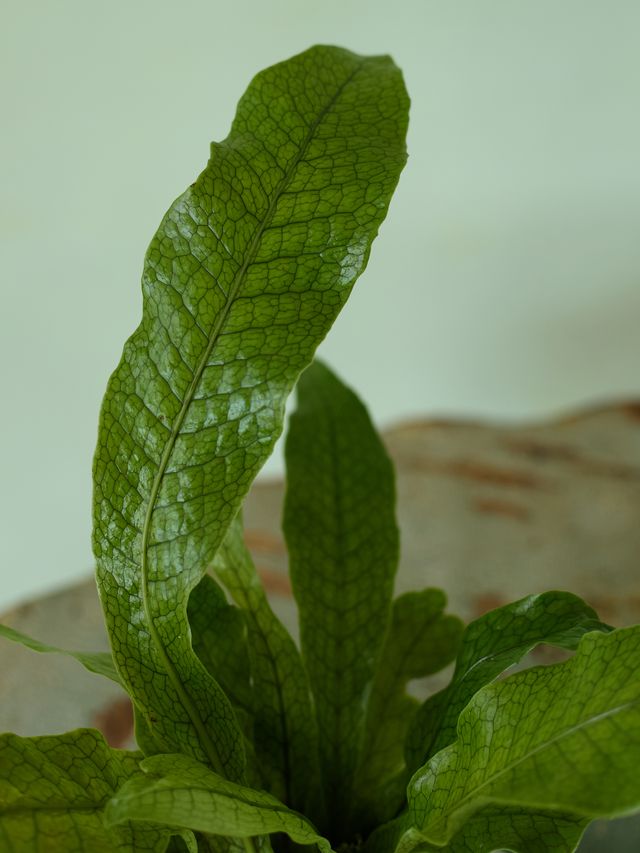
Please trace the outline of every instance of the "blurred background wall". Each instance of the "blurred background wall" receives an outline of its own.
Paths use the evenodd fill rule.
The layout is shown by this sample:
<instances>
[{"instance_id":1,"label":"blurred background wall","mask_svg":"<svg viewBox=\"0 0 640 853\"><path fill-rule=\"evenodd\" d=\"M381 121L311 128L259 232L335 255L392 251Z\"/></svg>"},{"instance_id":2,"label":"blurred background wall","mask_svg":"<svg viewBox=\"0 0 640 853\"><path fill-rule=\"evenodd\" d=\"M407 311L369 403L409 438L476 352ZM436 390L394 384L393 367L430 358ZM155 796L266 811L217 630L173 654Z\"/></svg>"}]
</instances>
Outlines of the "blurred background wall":
<instances>
[{"instance_id":1,"label":"blurred background wall","mask_svg":"<svg viewBox=\"0 0 640 853\"><path fill-rule=\"evenodd\" d=\"M317 42L336 43L363 53L390 52L404 71L413 103L409 139L410 158L369 266L320 353L364 396L380 426L418 415L537 420L582 405L640 393L640 50L640 4L632 0L393 0L246 0L167 3L142 0L3 0L0 45L2 129L0 136L0 218L1 298L0 608L86 575L90 570L90 473L99 404L107 379L141 313L139 281L144 251L167 206L203 169L210 140L226 137L237 100L255 72ZM276 451L265 473L281 472L281 454Z\"/></svg>"}]
</instances>

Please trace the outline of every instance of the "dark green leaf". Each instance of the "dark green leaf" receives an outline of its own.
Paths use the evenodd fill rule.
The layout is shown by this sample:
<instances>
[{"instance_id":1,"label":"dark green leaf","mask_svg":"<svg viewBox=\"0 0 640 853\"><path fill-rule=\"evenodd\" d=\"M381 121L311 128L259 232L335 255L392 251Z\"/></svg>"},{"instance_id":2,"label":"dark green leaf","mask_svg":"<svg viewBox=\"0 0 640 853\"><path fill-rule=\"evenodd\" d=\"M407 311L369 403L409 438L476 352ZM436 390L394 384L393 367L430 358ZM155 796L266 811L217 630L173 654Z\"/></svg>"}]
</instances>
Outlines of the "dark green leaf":
<instances>
[{"instance_id":1,"label":"dark green leaf","mask_svg":"<svg viewBox=\"0 0 640 853\"><path fill-rule=\"evenodd\" d=\"M408 767L411 773L431 756L454 740L458 716L475 693L521 659L538 644L545 643L569 650L575 649L581 637L590 630L610 630L600 623L595 612L578 597L568 593L551 591L538 595L532 595L490 612L469 624L463 636L462 646L451 683L447 688L427 700L414 718L408 737L406 754Z\"/></svg>"},{"instance_id":2,"label":"dark green leaf","mask_svg":"<svg viewBox=\"0 0 640 853\"><path fill-rule=\"evenodd\" d=\"M104 808L111 797L131 775L138 772L139 755L111 749L97 731L79 730L62 735L30 738L7 734L0 737L0 849L5 853L94 853L136 852L162 853L166 848L170 831L147 824L142 827L129 825L107 828L103 821Z\"/></svg>"},{"instance_id":3,"label":"dark green leaf","mask_svg":"<svg viewBox=\"0 0 640 853\"><path fill-rule=\"evenodd\" d=\"M408 823L427 843L445 845L476 812L493 804L523 809L550 810L590 819L598 817L611 818L640 810L640 680L636 677L640 664L640 626L608 633L593 632L583 637L573 658L558 665L528 669L480 690L460 715L455 743L437 753L412 779L408 790Z\"/></svg>"},{"instance_id":4,"label":"dark green leaf","mask_svg":"<svg viewBox=\"0 0 640 853\"><path fill-rule=\"evenodd\" d=\"M253 701L250 680L251 675L247 639L247 627L243 612L239 608L229 604L223 591L210 575L205 575L189 597L188 616L192 634L193 649L210 674L216 679L236 709L240 709L247 715L251 715Z\"/></svg>"},{"instance_id":5,"label":"dark green leaf","mask_svg":"<svg viewBox=\"0 0 640 853\"><path fill-rule=\"evenodd\" d=\"M17 643L25 646L34 651L42 653L54 653L73 658L84 666L90 672L101 675L119 684L121 683L120 679L114 665L112 655L107 652L79 652L66 650L43 643L7 626L0 624L0 636Z\"/></svg>"},{"instance_id":6,"label":"dark green leaf","mask_svg":"<svg viewBox=\"0 0 640 853\"><path fill-rule=\"evenodd\" d=\"M289 550L291 579L299 608L301 645L311 684L318 722L326 801L336 834L344 823L352 801L354 778L364 741L366 700L372 685L390 617L392 592L398 557L398 532L395 517L395 488L393 467L362 403L327 367L315 362L302 376L298 385L298 406L291 418L286 446L287 486L284 515L284 529Z\"/></svg>"},{"instance_id":7,"label":"dark green leaf","mask_svg":"<svg viewBox=\"0 0 640 853\"><path fill-rule=\"evenodd\" d=\"M254 743L258 765L263 777L263 784L279 799L315 818L322 813L322 806L319 773L317 729L313 712L308 681L298 649L287 631L271 609L243 538L242 522L239 516L234 522L212 565L214 572L246 615L249 635L249 650L254 697Z\"/></svg>"},{"instance_id":8,"label":"dark green leaf","mask_svg":"<svg viewBox=\"0 0 640 853\"><path fill-rule=\"evenodd\" d=\"M403 746L409 725L420 703L406 693L408 681L437 673L454 659L458 651L464 626L456 617L445 615L446 597L440 590L426 589L420 592L409 592L393 601L391 625L385 640L373 683L367 709L364 746L354 788L358 826L368 828L387 821L396 814L403 801L406 785Z\"/></svg>"},{"instance_id":9,"label":"dark green leaf","mask_svg":"<svg viewBox=\"0 0 640 853\"><path fill-rule=\"evenodd\" d=\"M286 397L330 327L362 270L404 163L408 100L400 73L388 57L360 57L338 48L316 47L257 76L242 99L228 139L212 146L210 162L198 179L170 208L148 250L143 271L143 317L110 381L102 409L94 469L94 548L98 565L98 581L116 666L132 697L172 750L190 754L236 780L243 776L242 736L227 698L192 651L186 611L189 595L217 550L250 485L281 431Z\"/></svg>"},{"instance_id":10,"label":"dark green leaf","mask_svg":"<svg viewBox=\"0 0 640 853\"><path fill-rule=\"evenodd\" d=\"M140 764L148 775L133 777L113 798L106 809L106 822L111 825L132 821L167 822L174 826L217 835L245 838L283 831L299 844L316 844L323 853L330 853L331 848L327 841L318 835L312 824L301 815L289 809L269 794L239 785L223 778L189 757L181 755L164 755L146 759Z\"/></svg>"}]
</instances>

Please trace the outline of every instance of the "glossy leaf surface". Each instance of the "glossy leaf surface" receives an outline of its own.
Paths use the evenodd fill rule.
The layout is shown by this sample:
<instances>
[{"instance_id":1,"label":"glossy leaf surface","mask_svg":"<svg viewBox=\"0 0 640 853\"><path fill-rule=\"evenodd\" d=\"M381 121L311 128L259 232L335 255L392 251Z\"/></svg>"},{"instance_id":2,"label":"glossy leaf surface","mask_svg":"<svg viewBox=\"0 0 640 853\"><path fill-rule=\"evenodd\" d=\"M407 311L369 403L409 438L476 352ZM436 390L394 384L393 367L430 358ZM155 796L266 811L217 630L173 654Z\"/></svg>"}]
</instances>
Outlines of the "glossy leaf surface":
<instances>
[{"instance_id":1,"label":"glossy leaf surface","mask_svg":"<svg viewBox=\"0 0 640 853\"><path fill-rule=\"evenodd\" d=\"M284 515L284 530L289 551L291 580L299 611L301 646L311 685L318 722L326 801L337 832L351 803L354 779L364 741L366 700L372 685L390 617L394 578L398 559L398 533L395 516L395 487L393 467L361 401L326 367L316 361L302 376L298 385L298 406L291 418L286 444L287 484Z\"/></svg>"},{"instance_id":2,"label":"glossy leaf surface","mask_svg":"<svg viewBox=\"0 0 640 853\"><path fill-rule=\"evenodd\" d=\"M125 685L167 751L188 752L234 780L242 778L245 763L241 734L227 698L191 649L186 611L188 598L218 548L251 483L281 431L286 396L334 320L362 270L406 158L405 147L408 101L400 73L388 57L361 57L336 48L317 47L258 74L242 99L228 138L212 146L210 162L198 179L170 208L148 250L142 275L143 317L109 383L102 409L94 468L94 550L98 565L98 581L116 665Z\"/></svg>"},{"instance_id":3,"label":"glossy leaf surface","mask_svg":"<svg viewBox=\"0 0 640 853\"><path fill-rule=\"evenodd\" d=\"M330 853L330 845L303 816L290 810L270 794L233 783L212 772L205 766L183 755L165 755L146 759L141 764L147 775L132 778L110 802L106 812L106 821L111 825L129 821L169 822L172 826L189 828L202 832L225 836L244 838L279 832L285 833L298 844L316 844L323 853Z\"/></svg>"},{"instance_id":4,"label":"glossy leaf surface","mask_svg":"<svg viewBox=\"0 0 640 853\"><path fill-rule=\"evenodd\" d=\"M138 772L139 755L111 749L97 731L79 730L62 735L30 738L4 734L0 739L0 849L9 853L114 853L164 853L171 832L148 824L143 827L126 826L107 828L103 821L104 807L119 787L133 774Z\"/></svg>"},{"instance_id":5,"label":"glossy leaf surface","mask_svg":"<svg viewBox=\"0 0 640 853\"><path fill-rule=\"evenodd\" d=\"M409 823L428 843L446 844L475 812L491 804L529 809L552 810L586 818L621 816L640 810L640 776L637 771L638 744L640 740L640 682L636 676L640 663L640 626L606 633L593 632L582 638L575 656L565 663L523 671L480 690L460 715L455 743L438 753L412 778L408 791Z\"/></svg>"},{"instance_id":6,"label":"glossy leaf surface","mask_svg":"<svg viewBox=\"0 0 640 853\"><path fill-rule=\"evenodd\" d=\"M579 598L569 593L552 591L541 594L529 596L488 613L468 625L465 631L453 678L448 687L428 699L414 718L407 741L407 764L411 772L418 768L426 759L454 741L459 714L477 691L519 661L538 644L545 643L571 650L575 649L580 639L588 631L609 629L600 622L595 611Z\"/></svg>"}]
</instances>

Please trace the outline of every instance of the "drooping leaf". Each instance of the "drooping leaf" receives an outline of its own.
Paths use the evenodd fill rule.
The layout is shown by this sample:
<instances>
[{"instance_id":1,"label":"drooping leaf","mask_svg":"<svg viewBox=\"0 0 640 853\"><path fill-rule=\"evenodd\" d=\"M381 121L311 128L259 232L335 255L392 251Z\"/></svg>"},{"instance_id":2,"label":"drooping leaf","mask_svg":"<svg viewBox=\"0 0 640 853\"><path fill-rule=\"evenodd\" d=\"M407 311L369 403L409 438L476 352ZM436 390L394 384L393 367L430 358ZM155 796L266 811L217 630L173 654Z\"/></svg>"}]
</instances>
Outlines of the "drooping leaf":
<instances>
[{"instance_id":1,"label":"drooping leaf","mask_svg":"<svg viewBox=\"0 0 640 853\"><path fill-rule=\"evenodd\" d=\"M319 835L311 823L300 814L292 811L270 794L233 783L210 771L207 767L184 755L164 755L145 759L140 766L147 774L134 777L113 797L106 810L106 822L111 825L132 821L167 822L176 827L184 827L211 834L243 838L282 832L299 844L316 844L323 853L329 853L331 848L328 842Z\"/></svg>"},{"instance_id":2,"label":"drooping leaf","mask_svg":"<svg viewBox=\"0 0 640 853\"><path fill-rule=\"evenodd\" d=\"M456 742L438 753L413 776L408 791L408 822L428 843L445 845L474 813L493 804L523 809L550 810L587 819L615 817L640 810L640 680L636 677L640 664L640 626L606 633L594 632L583 636L574 657L561 664L524 670L478 691L459 717Z\"/></svg>"},{"instance_id":3,"label":"drooping leaf","mask_svg":"<svg viewBox=\"0 0 640 853\"><path fill-rule=\"evenodd\" d=\"M101 675L119 684L121 682L113 662L112 654L108 652L79 652L66 650L43 643L7 626L0 624L0 636L40 653L51 653L60 654L74 659L80 663L90 672Z\"/></svg>"},{"instance_id":4,"label":"drooping leaf","mask_svg":"<svg viewBox=\"0 0 640 853\"><path fill-rule=\"evenodd\" d=\"M372 686L390 616L394 579L398 558L398 531L395 516L395 487L393 467L361 401L326 367L316 361L302 376L298 385L298 406L291 418L286 444L287 484L283 525L289 551L292 586L299 609L301 645L311 684L318 721L326 800L335 835L344 830L346 814L350 809L355 773L364 743L366 698Z\"/></svg>"},{"instance_id":5,"label":"drooping leaf","mask_svg":"<svg viewBox=\"0 0 640 853\"><path fill-rule=\"evenodd\" d=\"M581 637L589 631L610 629L599 621L596 612L577 597L569 593L551 591L542 594L529 596L488 613L468 625L465 631L453 678L448 687L428 699L414 717L407 740L406 755L409 772L413 772L431 756L454 740L458 716L475 693L521 659L537 645L544 643L571 650L575 649Z\"/></svg>"},{"instance_id":6,"label":"drooping leaf","mask_svg":"<svg viewBox=\"0 0 640 853\"><path fill-rule=\"evenodd\" d=\"M320 787L317 728L314 717L308 680L299 651L290 635L271 609L251 557L244 543L242 522L239 516L232 525L213 563L213 571L245 614L247 620L252 684L255 700L253 709L254 725L253 739L257 762L263 777L263 785L280 800L316 819L322 815L322 796Z\"/></svg>"},{"instance_id":7,"label":"drooping leaf","mask_svg":"<svg viewBox=\"0 0 640 853\"><path fill-rule=\"evenodd\" d=\"M235 780L243 776L242 736L227 698L191 649L186 611L188 598L219 546L252 481L281 431L286 396L339 312L365 263L404 163L408 100L400 73L388 57L360 57L338 48L316 47L256 76L242 100L228 138L212 146L210 162L198 179L170 208L148 250L143 271L143 317L110 381L102 409L94 469L94 549L98 565L98 582L116 665L129 692L165 742L206 762Z\"/></svg>"},{"instance_id":8,"label":"drooping leaf","mask_svg":"<svg viewBox=\"0 0 640 853\"><path fill-rule=\"evenodd\" d=\"M408 728L420 703L406 692L408 682L437 672L446 666L457 656L464 625L458 618L443 613L447 598L441 590L426 589L419 592L409 592L399 597L393 602L391 622L377 667L367 707L364 744L354 786L356 822L359 827L370 828L388 820L396 814L403 801L406 784L403 747Z\"/></svg>"},{"instance_id":9,"label":"drooping leaf","mask_svg":"<svg viewBox=\"0 0 640 853\"><path fill-rule=\"evenodd\" d=\"M139 755L111 749L98 731L79 730L61 735L29 738L8 734L0 737L0 849L9 853L123 853L164 853L171 833L168 829L147 824L143 826L129 825L107 828L103 821L105 806L113 795L138 769Z\"/></svg>"}]
</instances>

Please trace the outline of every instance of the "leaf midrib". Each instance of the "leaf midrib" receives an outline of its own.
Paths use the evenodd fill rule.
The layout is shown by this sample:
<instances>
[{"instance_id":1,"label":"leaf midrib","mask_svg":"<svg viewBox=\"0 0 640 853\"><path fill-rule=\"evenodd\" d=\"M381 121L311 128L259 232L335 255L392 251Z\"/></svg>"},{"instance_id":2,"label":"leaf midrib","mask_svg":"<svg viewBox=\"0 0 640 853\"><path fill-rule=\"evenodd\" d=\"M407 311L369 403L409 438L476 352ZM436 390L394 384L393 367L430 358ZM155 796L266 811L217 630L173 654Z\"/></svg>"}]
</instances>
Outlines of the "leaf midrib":
<instances>
[{"instance_id":1,"label":"leaf midrib","mask_svg":"<svg viewBox=\"0 0 640 853\"><path fill-rule=\"evenodd\" d=\"M300 147L300 151L276 188L269 206L249 245L245 259L232 284L227 300L213 328L207 345L197 367L181 408L175 420L160 461L151 489L142 531L141 556L141 595L143 608L152 643L156 646L165 670L197 732L200 741L213 767L221 773L225 772L217 747L209 735L191 696L182 681L163 643L151 613L149 596L147 554L153 514L161 485L181 428L211 353L238 293L245 279L248 268L255 258L260 241L274 214L277 202L293 176L320 124L335 105L345 89L365 64L361 61L343 83L317 117Z\"/></svg>"}]
</instances>

